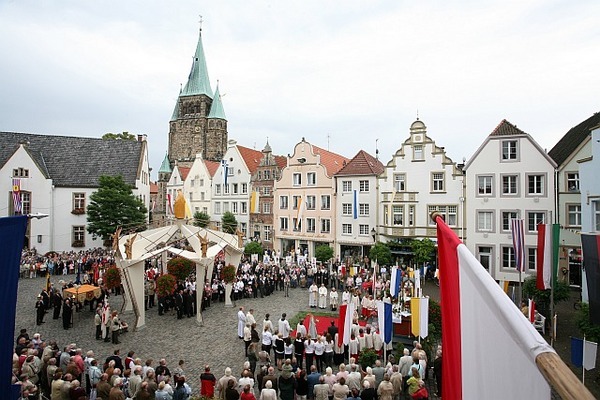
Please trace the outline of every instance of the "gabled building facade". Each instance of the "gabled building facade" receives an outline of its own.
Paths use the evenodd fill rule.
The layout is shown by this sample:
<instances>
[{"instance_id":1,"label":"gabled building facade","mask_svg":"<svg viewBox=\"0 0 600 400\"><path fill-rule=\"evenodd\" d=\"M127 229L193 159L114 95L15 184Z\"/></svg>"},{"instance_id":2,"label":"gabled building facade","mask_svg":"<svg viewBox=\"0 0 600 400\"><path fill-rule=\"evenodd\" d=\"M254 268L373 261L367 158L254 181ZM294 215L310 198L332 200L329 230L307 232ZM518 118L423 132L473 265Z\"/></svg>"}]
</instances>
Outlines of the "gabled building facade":
<instances>
[{"instance_id":1,"label":"gabled building facade","mask_svg":"<svg viewBox=\"0 0 600 400\"><path fill-rule=\"evenodd\" d=\"M213 161L204 160L201 154L197 154L184 182L183 189L193 216L197 212L204 212L210 216L211 206L213 177L221 164Z\"/></svg>"},{"instance_id":2,"label":"gabled building facade","mask_svg":"<svg viewBox=\"0 0 600 400\"><path fill-rule=\"evenodd\" d=\"M87 233L87 210L90 195L97 190L100 176L122 176L125 182L133 188L133 194L141 200L148 209L150 205L150 177L147 144L145 135L138 135L138 141L115 140L6 132L0 132L0 186L7 195L0 198L0 209L5 210L3 216L19 214L46 214L45 218L29 220L26 234L25 245L43 254L49 251L71 251L104 246L102 240ZM17 192L22 211L15 210L13 192ZM92 157L93 154L111 154L111 160L101 157Z\"/></svg>"},{"instance_id":3,"label":"gabled building facade","mask_svg":"<svg viewBox=\"0 0 600 400\"><path fill-rule=\"evenodd\" d=\"M461 238L465 238L464 223L464 196L463 192L464 178L462 171L446 154L444 148L439 146L427 134L427 129L424 123L418 119L411 124L409 136L387 164L378 179L379 193L379 201L376 205L379 219L375 240L383 242L399 242L405 239L417 239L428 238L436 241L436 228L429 215L435 211L441 213L448 224ZM403 254L393 254L398 261L402 262Z\"/></svg>"},{"instance_id":4,"label":"gabled building facade","mask_svg":"<svg viewBox=\"0 0 600 400\"><path fill-rule=\"evenodd\" d=\"M339 255L341 260L362 258L368 255L370 249L375 243L377 219L377 205L379 201L377 179L384 169L383 164L377 159L361 149L340 171L334 175L336 211L338 211L335 218L336 232L336 245L335 254Z\"/></svg>"},{"instance_id":5,"label":"gabled building facade","mask_svg":"<svg viewBox=\"0 0 600 400\"><path fill-rule=\"evenodd\" d=\"M280 178L282 169L287 165L287 158L280 156L274 155L268 141L262 151L262 157L256 170L252 175L251 180L250 209L250 224L248 237L262 244L263 249L273 249L273 194L274 182Z\"/></svg>"},{"instance_id":6,"label":"gabled building facade","mask_svg":"<svg viewBox=\"0 0 600 400\"><path fill-rule=\"evenodd\" d=\"M600 123L600 113L597 113L569 130L548 153L557 164L557 180L556 185L558 222L561 226L559 258L559 271L567 270L566 274L559 274L559 277L564 278L570 285L581 286L582 278L582 261L580 232L582 228L582 201L579 168L579 160L590 158L592 149L590 130Z\"/></svg>"},{"instance_id":7,"label":"gabled building facade","mask_svg":"<svg viewBox=\"0 0 600 400\"><path fill-rule=\"evenodd\" d=\"M173 221L174 217L173 207L179 191L183 193L187 200L189 206L189 200L186 195L188 194L184 192L184 183L191 168L180 166L176 163L170 175L167 185L167 218Z\"/></svg>"},{"instance_id":8,"label":"gabled building facade","mask_svg":"<svg viewBox=\"0 0 600 400\"><path fill-rule=\"evenodd\" d=\"M262 157L262 153L258 151L237 144L236 140L230 140L221 165L217 170L214 176L212 197L213 201L212 219L219 228L223 214L227 212L233 213L238 223L239 228L244 234L244 238L248 237L249 212L250 190L250 180L252 175L256 170Z\"/></svg>"},{"instance_id":9,"label":"gabled building facade","mask_svg":"<svg viewBox=\"0 0 600 400\"><path fill-rule=\"evenodd\" d=\"M466 176L466 200L469 212L467 219L467 246L489 272L493 278L499 281L518 281L519 275L515 267L515 256L512 239L511 219L524 219L526 265L524 277L536 273L537 226L540 223L553 223L555 219L555 162L535 141L531 136L504 119L485 140L465 166Z\"/></svg>"},{"instance_id":10,"label":"gabled building facade","mask_svg":"<svg viewBox=\"0 0 600 400\"><path fill-rule=\"evenodd\" d=\"M335 249L336 231L335 232L336 208L333 177L349 160L347 158L312 145L303 138L295 147L292 155L287 158L287 166L281 171L281 178L274 184L274 207L273 214L275 243L273 247L284 255L292 251L298 251L303 254L314 256L315 247L321 244L327 244Z\"/></svg>"}]
</instances>

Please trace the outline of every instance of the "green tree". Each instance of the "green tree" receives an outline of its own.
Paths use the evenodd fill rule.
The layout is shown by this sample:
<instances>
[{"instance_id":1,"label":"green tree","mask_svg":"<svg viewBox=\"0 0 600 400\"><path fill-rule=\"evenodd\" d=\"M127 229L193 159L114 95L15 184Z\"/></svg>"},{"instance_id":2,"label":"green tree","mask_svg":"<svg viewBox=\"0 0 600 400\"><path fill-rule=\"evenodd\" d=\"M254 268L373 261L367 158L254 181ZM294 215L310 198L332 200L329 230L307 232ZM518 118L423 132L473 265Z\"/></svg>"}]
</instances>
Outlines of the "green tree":
<instances>
[{"instance_id":1,"label":"green tree","mask_svg":"<svg viewBox=\"0 0 600 400\"><path fill-rule=\"evenodd\" d=\"M435 243L428 238L425 238L421 240L416 239L411 241L411 246L414 256L414 260L416 264L420 265L426 262L431 260L435 255Z\"/></svg>"},{"instance_id":2,"label":"green tree","mask_svg":"<svg viewBox=\"0 0 600 400\"><path fill-rule=\"evenodd\" d=\"M541 314L548 316L550 311L550 301L551 289L541 290L536 288L536 276L530 276L525 279L522 286L523 292L523 299L528 299L530 298L534 300L536 304L536 308L539 310ZM557 284L554 290L554 305L560 302L570 299L570 289L567 283L561 281L557 281Z\"/></svg>"},{"instance_id":3,"label":"green tree","mask_svg":"<svg viewBox=\"0 0 600 400\"><path fill-rule=\"evenodd\" d=\"M327 262L332 258L333 258L333 248L326 244L324 244L316 246L315 251L315 255L316 259L322 263L326 263Z\"/></svg>"},{"instance_id":4,"label":"green tree","mask_svg":"<svg viewBox=\"0 0 600 400\"><path fill-rule=\"evenodd\" d=\"M231 234L235 234L237 227L238 223L233 213L232 213L228 211L223 214L221 221L223 229L224 232L227 233Z\"/></svg>"},{"instance_id":5,"label":"green tree","mask_svg":"<svg viewBox=\"0 0 600 400\"><path fill-rule=\"evenodd\" d=\"M377 242L376 244L371 247L369 254L369 258L374 261L376 261L380 265L390 265L392 260L391 251L387 244L381 242Z\"/></svg>"},{"instance_id":6,"label":"green tree","mask_svg":"<svg viewBox=\"0 0 600 400\"><path fill-rule=\"evenodd\" d=\"M194 213L193 218L194 219L193 224L195 226L206 228L210 223L210 217L207 213L198 211Z\"/></svg>"},{"instance_id":7,"label":"green tree","mask_svg":"<svg viewBox=\"0 0 600 400\"><path fill-rule=\"evenodd\" d=\"M590 320L589 311L589 304L581 302L581 307L576 316L576 321L581 333L581 335L586 337L586 340L590 340L596 342L600 339L600 326L592 323Z\"/></svg>"},{"instance_id":8,"label":"green tree","mask_svg":"<svg viewBox=\"0 0 600 400\"><path fill-rule=\"evenodd\" d=\"M116 134L112 133L107 133L102 136L103 141L104 140L126 140L133 141L137 140L135 135L131 134L128 132L124 131L124 132Z\"/></svg>"},{"instance_id":9,"label":"green tree","mask_svg":"<svg viewBox=\"0 0 600 400\"><path fill-rule=\"evenodd\" d=\"M246 244L244 251L244 254L248 255L255 254L261 255L263 254L263 250L262 246L259 242L251 241Z\"/></svg>"},{"instance_id":10,"label":"green tree","mask_svg":"<svg viewBox=\"0 0 600 400\"><path fill-rule=\"evenodd\" d=\"M141 231L146 229L147 217L147 210L143 202L134 196L131 187L123 180L122 176L100 176L98 190L90 195L90 203L87 209L87 231L95 237L101 237L107 243L110 239L110 235L113 234L118 227L122 227L124 232Z\"/></svg>"}]
</instances>

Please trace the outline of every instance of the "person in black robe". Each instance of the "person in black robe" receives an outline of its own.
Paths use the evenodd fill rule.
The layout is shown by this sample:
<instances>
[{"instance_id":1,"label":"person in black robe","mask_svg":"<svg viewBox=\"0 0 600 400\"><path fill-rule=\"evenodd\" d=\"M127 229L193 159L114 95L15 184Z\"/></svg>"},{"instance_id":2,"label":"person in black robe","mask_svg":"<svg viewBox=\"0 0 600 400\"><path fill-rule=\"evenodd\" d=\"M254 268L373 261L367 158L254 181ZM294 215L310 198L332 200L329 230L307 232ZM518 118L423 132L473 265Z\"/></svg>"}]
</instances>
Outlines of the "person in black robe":
<instances>
[{"instance_id":1,"label":"person in black robe","mask_svg":"<svg viewBox=\"0 0 600 400\"><path fill-rule=\"evenodd\" d=\"M61 292L60 294L60 290L56 290L53 295L53 300L52 298L54 308L53 311L53 319L59 319L60 314L62 305L63 303L63 298Z\"/></svg>"},{"instance_id":2,"label":"person in black robe","mask_svg":"<svg viewBox=\"0 0 600 400\"><path fill-rule=\"evenodd\" d=\"M62 313L63 321L63 327L66 331L67 330L71 327L72 311L72 307L71 302L68 298L64 301L63 310L63 315Z\"/></svg>"},{"instance_id":3,"label":"person in black robe","mask_svg":"<svg viewBox=\"0 0 600 400\"><path fill-rule=\"evenodd\" d=\"M35 306L36 310L36 325L40 325L44 323L43 319L45 314L45 309L41 296L38 296Z\"/></svg>"}]
</instances>

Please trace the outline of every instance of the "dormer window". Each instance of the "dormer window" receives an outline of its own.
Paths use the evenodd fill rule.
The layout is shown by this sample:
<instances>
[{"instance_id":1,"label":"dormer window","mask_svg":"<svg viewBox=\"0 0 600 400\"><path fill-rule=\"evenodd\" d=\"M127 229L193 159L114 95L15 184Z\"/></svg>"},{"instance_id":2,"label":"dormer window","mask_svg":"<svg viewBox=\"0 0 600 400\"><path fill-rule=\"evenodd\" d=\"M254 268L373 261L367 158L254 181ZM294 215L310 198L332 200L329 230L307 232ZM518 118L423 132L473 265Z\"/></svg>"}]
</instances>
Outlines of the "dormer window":
<instances>
[{"instance_id":1,"label":"dormer window","mask_svg":"<svg viewBox=\"0 0 600 400\"><path fill-rule=\"evenodd\" d=\"M502 141L502 161L504 161L517 160L518 158L517 143L519 143L515 140L504 140L506 141Z\"/></svg>"},{"instance_id":2,"label":"dormer window","mask_svg":"<svg viewBox=\"0 0 600 400\"><path fill-rule=\"evenodd\" d=\"M20 168L13 169L13 173L12 177L19 178L28 178L29 176L29 170L24 168Z\"/></svg>"}]
</instances>

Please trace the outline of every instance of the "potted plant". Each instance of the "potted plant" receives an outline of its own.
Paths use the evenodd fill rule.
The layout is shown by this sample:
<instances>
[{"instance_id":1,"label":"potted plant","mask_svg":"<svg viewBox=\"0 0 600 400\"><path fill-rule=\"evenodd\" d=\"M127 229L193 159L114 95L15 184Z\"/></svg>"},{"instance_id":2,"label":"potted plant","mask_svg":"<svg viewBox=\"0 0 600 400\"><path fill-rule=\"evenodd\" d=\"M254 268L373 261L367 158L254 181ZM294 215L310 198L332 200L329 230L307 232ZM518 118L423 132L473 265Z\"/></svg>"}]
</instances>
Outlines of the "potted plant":
<instances>
[{"instance_id":1,"label":"potted plant","mask_svg":"<svg viewBox=\"0 0 600 400\"><path fill-rule=\"evenodd\" d=\"M164 297L173 294L176 288L177 284L177 279L174 275L170 274L164 274L159 277L156 281L156 292L159 297Z\"/></svg>"},{"instance_id":2,"label":"potted plant","mask_svg":"<svg viewBox=\"0 0 600 400\"><path fill-rule=\"evenodd\" d=\"M364 371L368 367L372 367L375 363L378 357L377 353L373 349L367 348L361 352L359 356L358 362L361 366Z\"/></svg>"},{"instance_id":3,"label":"potted plant","mask_svg":"<svg viewBox=\"0 0 600 400\"><path fill-rule=\"evenodd\" d=\"M114 289L121 286L121 276L120 271L116 265L111 265L105 270L104 277L104 282L108 290Z\"/></svg>"},{"instance_id":4,"label":"potted plant","mask_svg":"<svg viewBox=\"0 0 600 400\"><path fill-rule=\"evenodd\" d=\"M194 262L185 258L181 257L175 257L168 261L167 266L168 273L174 275L178 280L183 281L194 271L195 267Z\"/></svg>"}]
</instances>

